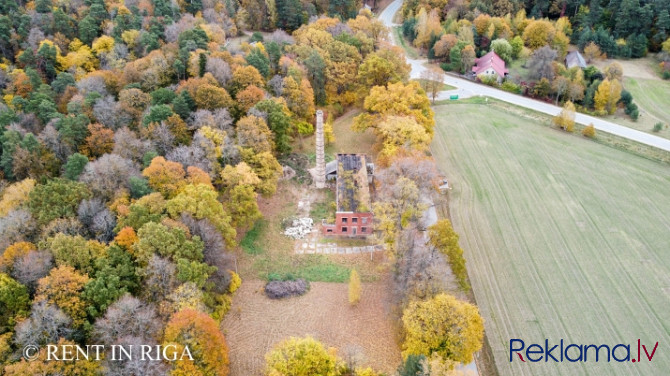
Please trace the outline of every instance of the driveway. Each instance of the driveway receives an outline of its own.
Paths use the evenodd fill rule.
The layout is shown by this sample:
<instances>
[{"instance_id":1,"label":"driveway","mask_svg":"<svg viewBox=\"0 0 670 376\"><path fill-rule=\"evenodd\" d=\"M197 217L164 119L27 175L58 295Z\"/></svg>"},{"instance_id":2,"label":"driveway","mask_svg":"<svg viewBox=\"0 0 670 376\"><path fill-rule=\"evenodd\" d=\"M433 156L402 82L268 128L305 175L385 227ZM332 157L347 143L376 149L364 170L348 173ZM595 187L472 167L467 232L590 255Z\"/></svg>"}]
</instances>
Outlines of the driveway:
<instances>
[{"instance_id":1,"label":"driveway","mask_svg":"<svg viewBox=\"0 0 670 376\"><path fill-rule=\"evenodd\" d=\"M486 96L519 106L554 116L561 112L561 107L514 94L458 77L445 74L444 83L458 88L459 90L440 93L439 99L447 99L452 94L459 94L460 99L478 95ZM580 113L576 113L575 120L578 124L586 125L593 124L596 129L666 151L670 151L670 140L623 126L598 118ZM393 16L401 7L404 0L395 0L382 11L379 18L388 28L400 25L393 23ZM420 78L422 72L427 69L425 65L427 61L422 59L406 59L411 66L411 78ZM392 43L397 44L392 33Z\"/></svg>"}]
</instances>

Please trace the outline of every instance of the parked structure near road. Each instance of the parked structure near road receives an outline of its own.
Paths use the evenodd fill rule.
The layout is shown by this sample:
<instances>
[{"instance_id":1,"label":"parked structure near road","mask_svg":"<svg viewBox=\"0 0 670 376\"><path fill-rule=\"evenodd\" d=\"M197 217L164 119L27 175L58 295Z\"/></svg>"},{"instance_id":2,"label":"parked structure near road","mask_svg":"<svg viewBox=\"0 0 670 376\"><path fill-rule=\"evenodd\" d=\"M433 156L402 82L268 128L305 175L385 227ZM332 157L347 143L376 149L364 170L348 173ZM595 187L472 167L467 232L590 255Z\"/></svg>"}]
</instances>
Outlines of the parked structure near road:
<instances>
[{"instance_id":1,"label":"parked structure near road","mask_svg":"<svg viewBox=\"0 0 670 376\"><path fill-rule=\"evenodd\" d=\"M373 215L371 211L371 192L370 188L374 178L374 164L369 162L369 157L363 154L338 154L336 160L337 165L336 172L336 203L337 207L334 224L323 223L322 229L324 235L365 236L371 234L373 229Z\"/></svg>"},{"instance_id":2,"label":"parked structure near road","mask_svg":"<svg viewBox=\"0 0 670 376\"><path fill-rule=\"evenodd\" d=\"M492 51L479 58L475 59L475 64L472 69L472 72L475 77L479 77L480 75L495 76L498 82L501 83L508 73L508 69L506 67L505 61L498 56L494 51Z\"/></svg>"}]
</instances>

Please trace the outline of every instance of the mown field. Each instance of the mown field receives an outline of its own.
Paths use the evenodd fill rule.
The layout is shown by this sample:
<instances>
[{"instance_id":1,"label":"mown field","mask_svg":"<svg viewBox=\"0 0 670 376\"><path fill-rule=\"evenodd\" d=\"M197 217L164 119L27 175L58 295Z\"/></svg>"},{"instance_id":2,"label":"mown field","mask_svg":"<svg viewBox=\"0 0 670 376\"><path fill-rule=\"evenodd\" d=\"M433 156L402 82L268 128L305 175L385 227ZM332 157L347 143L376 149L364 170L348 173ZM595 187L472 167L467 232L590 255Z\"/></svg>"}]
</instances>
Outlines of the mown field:
<instances>
[{"instance_id":1,"label":"mown field","mask_svg":"<svg viewBox=\"0 0 670 376\"><path fill-rule=\"evenodd\" d=\"M437 130L432 148L440 167L451 182L450 209L455 226L460 235L475 296L486 323L486 328L500 375L665 375L670 368L670 247L670 167L538 124L517 114L475 104L452 104L436 107ZM631 363L551 363L509 362L509 338L520 338L529 343L544 343L545 338L557 344L561 338L574 343L601 344L636 343L638 338L650 345L660 341L653 362Z\"/></svg>"}]
</instances>

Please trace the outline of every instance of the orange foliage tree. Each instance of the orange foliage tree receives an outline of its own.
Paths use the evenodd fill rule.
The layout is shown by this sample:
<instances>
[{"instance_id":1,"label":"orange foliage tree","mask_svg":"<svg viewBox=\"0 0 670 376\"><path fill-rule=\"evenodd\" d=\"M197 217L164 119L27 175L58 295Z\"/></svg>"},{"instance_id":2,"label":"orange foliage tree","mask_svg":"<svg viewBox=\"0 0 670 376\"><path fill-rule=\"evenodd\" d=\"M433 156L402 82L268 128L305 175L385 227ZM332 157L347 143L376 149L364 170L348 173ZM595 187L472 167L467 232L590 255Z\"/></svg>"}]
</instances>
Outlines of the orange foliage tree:
<instances>
[{"instance_id":1,"label":"orange foliage tree","mask_svg":"<svg viewBox=\"0 0 670 376\"><path fill-rule=\"evenodd\" d=\"M177 360L173 364L172 375L192 375L196 374L207 375L226 376L229 372L229 364L228 349L225 338L219 330L217 322L204 313L189 309L185 309L173 315L166 327L163 342L164 346L171 345L175 346L176 351L168 356L175 356ZM183 354L187 346L193 360Z\"/></svg>"}]
</instances>

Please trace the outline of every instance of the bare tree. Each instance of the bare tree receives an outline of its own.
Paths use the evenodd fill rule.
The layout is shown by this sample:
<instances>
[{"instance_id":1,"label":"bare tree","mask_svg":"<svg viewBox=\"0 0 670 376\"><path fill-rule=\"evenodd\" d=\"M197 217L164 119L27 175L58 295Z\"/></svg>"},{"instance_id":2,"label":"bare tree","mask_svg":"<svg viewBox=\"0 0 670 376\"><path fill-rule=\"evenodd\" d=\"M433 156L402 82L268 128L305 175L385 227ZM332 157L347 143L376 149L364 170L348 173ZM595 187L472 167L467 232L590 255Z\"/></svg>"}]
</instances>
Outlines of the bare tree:
<instances>
[{"instance_id":1,"label":"bare tree","mask_svg":"<svg viewBox=\"0 0 670 376\"><path fill-rule=\"evenodd\" d=\"M93 113L98 122L111 129L115 130L129 123L132 119L126 112L122 110L122 106L120 102L115 101L113 96L107 96L97 101L93 108Z\"/></svg>"},{"instance_id":2,"label":"bare tree","mask_svg":"<svg viewBox=\"0 0 670 376\"><path fill-rule=\"evenodd\" d=\"M176 277L177 270L175 265L167 259L161 257L153 254L146 267L141 272L141 273L145 279L145 284L146 288L143 291L144 296L150 301L155 302L159 302L165 299L178 285L178 281Z\"/></svg>"},{"instance_id":3,"label":"bare tree","mask_svg":"<svg viewBox=\"0 0 670 376\"><path fill-rule=\"evenodd\" d=\"M101 96L105 96L108 94L107 90L106 85L103 78L99 76L89 76L82 79L77 82L77 87L82 94L85 95L92 92L98 92Z\"/></svg>"},{"instance_id":4,"label":"bare tree","mask_svg":"<svg viewBox=\"0 0 670 376\"><path fill-rule=\"evenodd\" d=\"M544 46L544 47L537 49L531 56L527 64L529 69L528 76L530 79L539 80L542 78L546 78L551 81L554 77L555 74L552 62L556 59L558 55L557 51L548 46Z\"/></svg>"},{"instance_id":5,"label":"bare tree","mask_svg":"<svg viewBox=\"0 0 670 376\"><path fill-rule=\"evenodd\" d=\"M50 270L54 267L53 257L50 251L36 251L34 252L30 252L15 260L11 274L16 280L28 287L31 292L34 292L37 286L38 280L48 275Z\"/></svg>"},{"instance_id":6,"label":"bare tree","mask_svg":"<svg viewBox=\"0 0 670 376\"><path fill-rule=\"evenodd\" d=\"M121 338L129 336L157 339L161 326L157 316L155 308L151 305L145 303L129 294L125 294L110 306L103 317L99 318L95 323L93 332L96 339L105 345L113 344Z\"/></svg>"},{"instance_id":7,"label":"bare tree","mask_svg":"<svg viewBox=\"0 0 670 376\"><path fill-rule=\"evenodd\" d=\"M105 154L97 160L87 164L84 171L80 177L79 180L87 184L94 193L99 196L106 199L111 199L121 190L128 188L128 179L133 176L140 177L140 172L136 164L130 160L114 154Z\"/></svg>"},{"instance_id":8,"label":"bare tree","mask_svg":"<svg viewBox=\"0 0 670 376\"><path fill-rule=\"evenodd\" d=\"M97 213L93 218L92 223L90 229L95 235L96 240L104 243L108 243L113 239L115 234L114 229L116 225L116 217L109 209L105 208L105 209Z\"/></svg>"},{"instance_id":9,"label":"bare tree","mask_svg":"<svg viewBox=\"0 0 670 376\"><path fill-rule=\"evenodd\" d=\"M154 361L150 359L141 357L141 350L143 345L155 346L159 344L155 340L140 336L126 336L120 338L112 344L120 348L129 349L130 355L130 359L126 359L125 354L121 360L112 360L108 357L103 363L106 376L124 376L128 375L155 376L161 376L169 374L169 369L167 363L160 361Z\"/></svg>"},{"instance_id":10,"label":"bare tree","mask_svg":"<svg viewBox=\"0 0 670 376\"><path fill-rule=\"evenodd\" d=\"M190 214L184 213L181 217L181 222L185 224L189 229L192 235L196 235L200 237L204 244L203 255L204 253L204 261L209 265L217 267L216 271L210 275L209 281L214 283L214 288L217 292L222 293L227 289L231 278L229 271L234 269L234 258L226 249L225 242L219 230L207 219L196 220Z\"/></svg>"},{"instance_id":11,"label":"bare tree","mask_svg":"<svg viewBox=\"0 0 670 376\"><path fill-rule=\"evenodd\" d=\"M190 166L194 166L199 168L206 172L211 174L213 167L212 161L207 158L205 150L198 145L191 144L190 146L181 145L170 151L166 156L168 160L181 163L185 169Z\"/></svg>"},{"instance_id":12,"label":"bare tree","mask_svg":"<svg viewBox=\"0 0 670 376\"><path fill-rule=\"evenodd\" d=\"M226 86L232 77L232 72L230 67L227 62L220 58L213 57L207 59L205 71L211 73L221 86Z\"/></svg>"},{"instance_id":13,"label":"bare tree","mask_svg":"<svg viewBox=\"0 0 670 376\"><path fill-rule=\"evenodd\" d=\"M112 153L120 156L124 158L132 160L137 163L141 162L143 157L147 151L151 150L151 141L139 139L133 131L126 127L124 127L116 131L114 138L114 148Z\"/></svg>"},{"instance_id":14,"label":"bare tree","mask_svg":"<svg viewBox=\"0 0 670 376\"><path fill-rule=\"evenodd\" d=\"M431 97L433 104L435 101L435 99L441 90L443 85L444 75L443 71L439 68L435 67L430 68L425 70L421 73L421 78L424 80L423 85L426 91Z\"/></svg>"},{"instance_id":15,"label":"bare tree","mask_svg":"<svg viewBox=\"0 0 670 376\"><path fill-rule=\"evenodd\" d=\"M30 317L20 323L16 327L15 342L21 347L28 345L44 345L48 343L55 343L61 338L69 338L72 334L72 330L70 329L71 319L62 311L54 305L50 304L45 301L33 304Z\"/></svg>"},{"instance_id":16,"label":"bare tree","mask_svg":"<svg viewBox=\"0 0 670 376\"><path fill-rule=\"evenodd\" d=\"M25 240L31 237L35 231L36 225L32 215L26 209L16 209L11 211L4 217L0 217L0 254L2 254L7 247L13 243Z\"/></svg>"}]
</instances>

